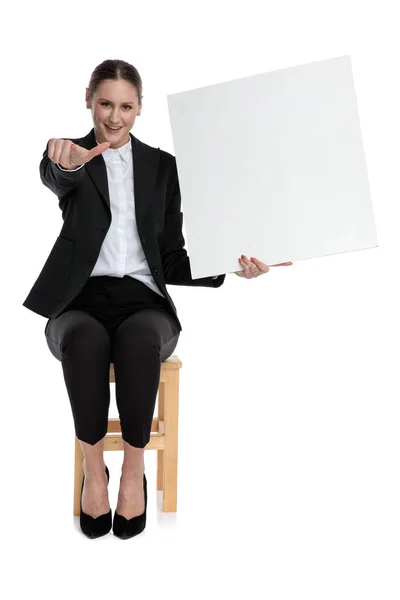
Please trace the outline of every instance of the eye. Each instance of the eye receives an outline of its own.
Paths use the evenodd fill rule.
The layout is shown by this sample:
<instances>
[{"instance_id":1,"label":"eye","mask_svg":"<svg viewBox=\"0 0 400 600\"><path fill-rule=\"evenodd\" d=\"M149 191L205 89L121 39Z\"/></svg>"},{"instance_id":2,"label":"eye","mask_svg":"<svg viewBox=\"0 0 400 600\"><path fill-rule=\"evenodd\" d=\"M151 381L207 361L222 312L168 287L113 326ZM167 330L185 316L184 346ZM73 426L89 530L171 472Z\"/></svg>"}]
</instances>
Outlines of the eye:
<instances>
[{"instance_id":1,"label":"eye","mask_svg":"<svg viewBox=\"0 0 400 600\"><path fill-rule=\"evenodd\" d=\"M102 107L104 105L109 105L109 103L107 102L101 102ZM128 105L123 105L129 108L130 110L132 107Z\"/></svg>"}]
</instances>

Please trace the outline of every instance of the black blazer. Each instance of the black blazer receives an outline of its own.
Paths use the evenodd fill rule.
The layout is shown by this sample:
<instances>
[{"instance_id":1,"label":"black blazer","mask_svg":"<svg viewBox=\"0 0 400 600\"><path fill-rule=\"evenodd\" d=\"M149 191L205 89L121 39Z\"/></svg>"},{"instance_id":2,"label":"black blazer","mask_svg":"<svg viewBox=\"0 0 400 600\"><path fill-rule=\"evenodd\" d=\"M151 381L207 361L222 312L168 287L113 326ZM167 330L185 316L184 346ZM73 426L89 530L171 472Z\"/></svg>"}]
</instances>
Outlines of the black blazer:
<instances>
[{"instance_id":1,"label":"black blazer","mask_svg":"<svg viewBox=\"0 0 400 600\"><path fill-rule=\"evenodd\" d=\"M111 215L106 165L101 153L76 172L62 172L48 157L48 143L40 164L40 176L43 183L58 197L64 223L52 249L37 279L22 305L44 317L56 318L78 294L88 280L99 255L102 244L111 223ZM210 277L192 279L189 258L184 247L185 242L182 232L183 215L181 211L181 198L175 157L168 152L149 146L130 134L133 156L136 223L143 250L156 283L168 302L168 307L182 329L175 306L166 288L166 284L212 287L219 287L224 283L225 273L214 280ZM89 150L97 145L93 128L85 137L70 140Z\"/></svg>"}]
</instances>

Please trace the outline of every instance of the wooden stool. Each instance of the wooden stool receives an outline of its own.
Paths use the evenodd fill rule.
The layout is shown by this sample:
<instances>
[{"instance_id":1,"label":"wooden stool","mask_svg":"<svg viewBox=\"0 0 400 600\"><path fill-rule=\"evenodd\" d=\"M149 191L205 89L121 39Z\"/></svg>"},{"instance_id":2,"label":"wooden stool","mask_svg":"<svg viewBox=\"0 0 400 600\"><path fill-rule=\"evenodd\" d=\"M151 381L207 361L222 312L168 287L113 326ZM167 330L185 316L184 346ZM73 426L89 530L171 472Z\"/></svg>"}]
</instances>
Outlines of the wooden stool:
<instances>
[{"instance_id":1,"label":"wooden stool","mask_svg":"<svg viewBox=\"0 0 400 600\"><path fill-rule=\"evenodd\" d=\"M157 490L163 490L163 512L177 512L177 469L178 447L178 416L179 394L179 369L183 366L177 355L171 355L167 360L161 363L161 367L158 394L158 417L152 420L150 440L145 447L146 450L153 449L157 450ZM80 516L80 499L83 476L83 452L79 441L75 434L74 498L74 516ZM123 450L123 443L119 418L109 418L107 432L104 441L104 450ZM109 382L115 382L114 364L110 363Z\"/></svg>"}]
</instances>

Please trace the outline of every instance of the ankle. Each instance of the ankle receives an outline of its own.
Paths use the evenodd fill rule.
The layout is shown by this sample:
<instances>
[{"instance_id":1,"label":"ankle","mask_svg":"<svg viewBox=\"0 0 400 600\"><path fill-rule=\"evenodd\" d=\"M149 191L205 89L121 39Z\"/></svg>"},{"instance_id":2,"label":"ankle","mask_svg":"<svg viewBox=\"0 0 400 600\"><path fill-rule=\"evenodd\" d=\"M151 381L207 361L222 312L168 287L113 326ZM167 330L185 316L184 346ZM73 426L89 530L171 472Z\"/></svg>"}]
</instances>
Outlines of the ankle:
<instances>
[{"instance_id":1,"label":"ankle","mask_svg":"<svg viewBox=\"0 0 400 600\"><path fill-rule=\"evenodd\" d=\"M140 478L142 478L144 473L144 466L139 466L141 467L122 467L120 481L125 481L134 480Z\"/></svg>"},{"instance_id":2,"label":"ankle","mask_svg":"<svg viewBox=\"0 0 400 600\"><path fill-rule=\"evenodd\" d=\"M83 470L86 478L94 478L103 479L106 475L105 469L105 465L104 461L100 462L92 463L87 464L84 460L83 463Z\"/></svg>"}]
</instances>

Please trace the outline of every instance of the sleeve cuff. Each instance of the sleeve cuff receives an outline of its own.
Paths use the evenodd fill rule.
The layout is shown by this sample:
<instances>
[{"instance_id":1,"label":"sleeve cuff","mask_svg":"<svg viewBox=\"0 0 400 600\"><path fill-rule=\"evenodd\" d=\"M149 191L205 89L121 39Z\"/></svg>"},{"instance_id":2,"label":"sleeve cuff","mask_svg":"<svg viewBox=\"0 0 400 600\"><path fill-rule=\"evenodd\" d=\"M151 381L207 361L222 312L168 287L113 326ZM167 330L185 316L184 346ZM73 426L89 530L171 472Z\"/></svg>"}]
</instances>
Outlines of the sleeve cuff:
<instances>
[{"instance_id":1,"label":"sleeve cuff","mask_svg":"<svg viewBox=\"0 0 400 600\"><path fill-rule=\"evenodd\" d=\"M220 275L215 277L211 277L212 282L212 286L215 288L220 287L225 282L226 274L222 274Z\"/></svg>"},{"instance_id":2,"label":"sleeve cuff","mask_svg":"<svg viewBox=\"0 0 400 600\"><path fill-rule=\"evenodd\" d=\"M57 167L62 171L67 172L75 172L85 166L84 165L84 164L81 165L75 169L65 169L60 166L61 165L57 163Z\"/></svg>"}]
</instances>

